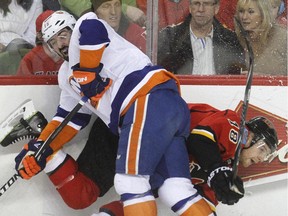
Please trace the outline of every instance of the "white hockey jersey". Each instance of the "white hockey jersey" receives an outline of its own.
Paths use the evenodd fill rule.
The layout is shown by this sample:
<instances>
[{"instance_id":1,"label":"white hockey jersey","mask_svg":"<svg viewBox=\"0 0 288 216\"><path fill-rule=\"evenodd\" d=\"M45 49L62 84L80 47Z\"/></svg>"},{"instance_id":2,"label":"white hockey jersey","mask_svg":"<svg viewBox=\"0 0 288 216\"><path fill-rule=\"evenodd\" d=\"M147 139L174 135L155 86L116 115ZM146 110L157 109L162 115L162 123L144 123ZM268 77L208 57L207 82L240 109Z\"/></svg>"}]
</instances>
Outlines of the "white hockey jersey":
<instances>
[{"instance_id":1,"label":"white hockey jersey","mask_svg":"<svg viewBox=\"0 0 288 216\"><path fill-rule=\"evenodd\" d=\"M127 41L114 31L105 21L98 19L95 13L90 12L80 17L76 24L71 37L69 48L69 63L65 62L60 69L58 77L59 84L62 91L60 101L60 107L68 111L72 110L75 105L77 104L81 97L77 91L70 86L69 79L72 75L71 67L80 62L89 60L88 64L94 65L94 59L83 59L82 52L88 52L92 54L104 46L106 46L102 56L97 57L104 66L100 74L103 78L110 78L112 81L112 85L104 94L95 108L88 102L80 111L84 113L94 113L102 119L114 132L118 132L118 126L119 118L138 96L147 94L153 87L170 79L176 79L173 75L162 68L158 66L152 66L150 59L134 45Z\"/></svg>"}]
</instances>

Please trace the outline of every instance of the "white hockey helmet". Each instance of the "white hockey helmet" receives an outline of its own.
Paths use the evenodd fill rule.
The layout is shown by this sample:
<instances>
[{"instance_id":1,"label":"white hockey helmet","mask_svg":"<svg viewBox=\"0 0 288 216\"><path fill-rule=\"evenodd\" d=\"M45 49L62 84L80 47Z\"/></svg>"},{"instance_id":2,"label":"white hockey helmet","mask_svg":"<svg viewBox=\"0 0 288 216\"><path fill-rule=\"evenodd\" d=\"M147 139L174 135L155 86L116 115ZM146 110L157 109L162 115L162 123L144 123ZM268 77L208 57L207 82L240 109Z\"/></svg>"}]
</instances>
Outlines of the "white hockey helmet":
<instances>
[{"instance_id":1,"label":"white hockey helmet","mask_svg":"<svg viewBox=\"0 0 288 216\"><path fill-rule=\"evenodd\" d=\"M76 20L73 16L67 12L62 10L57 10L59 11L56 11L52 14L43 22L42 27L42 33L44 41L47 42L47 41L61 30L67 27L69 27L72 31L75 25L76 21Z\"/></svg>"}]
</instances>

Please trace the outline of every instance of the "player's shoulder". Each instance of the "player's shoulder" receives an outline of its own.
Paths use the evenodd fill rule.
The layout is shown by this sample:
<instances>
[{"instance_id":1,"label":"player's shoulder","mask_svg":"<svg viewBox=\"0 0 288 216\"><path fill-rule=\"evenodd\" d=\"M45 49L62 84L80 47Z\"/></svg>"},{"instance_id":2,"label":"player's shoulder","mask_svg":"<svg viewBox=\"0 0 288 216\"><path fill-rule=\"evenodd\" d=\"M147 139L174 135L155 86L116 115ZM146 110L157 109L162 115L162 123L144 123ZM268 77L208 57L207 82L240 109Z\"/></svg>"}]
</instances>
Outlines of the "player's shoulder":
<instances>
[{"instance_id":1,"label":"player's shoulder","mask_svg":"<svg viewBox=\"0 0 288 216\"><path fill-rule=\"evenodd\" d=\"M88 12L84 14L80 17L79 18L77 21L77 22L81 22L86 19L98 19L97 15L93 12Z\"/></svg>"},{"instance_id":2,"label":"player's shoulder","mask_svg":"<svg viewBox=\"0 0 288 216\"><path fill-rule=\"evenodd\" d=\"M99 19L95 13L93 12L88 12L84 14L80 17L78 18L80 19L77 19L73 32L74 31L77 29L80 29L78 28L82 25L83 21L88 20L94 19L99 20Z\"/></svg>"},{"instance_id":3,"label":"player's shoulder","mask_svg":"<svg viewBox=\"0 0 288 216\"><path fill-rule=\"evenodd\" d=\"M227 110L219 110L217 111L213 114L209 116L208 115L206 119L205 117L205 121L207 125L213 126L213 125L217 127L221 126L222 127L226 127L232 123L230 122L235 122L232 124L239 124L240 119L237 113L237 112L234 111L229 109L225 109Z\"/></svg>"}]
</instances>

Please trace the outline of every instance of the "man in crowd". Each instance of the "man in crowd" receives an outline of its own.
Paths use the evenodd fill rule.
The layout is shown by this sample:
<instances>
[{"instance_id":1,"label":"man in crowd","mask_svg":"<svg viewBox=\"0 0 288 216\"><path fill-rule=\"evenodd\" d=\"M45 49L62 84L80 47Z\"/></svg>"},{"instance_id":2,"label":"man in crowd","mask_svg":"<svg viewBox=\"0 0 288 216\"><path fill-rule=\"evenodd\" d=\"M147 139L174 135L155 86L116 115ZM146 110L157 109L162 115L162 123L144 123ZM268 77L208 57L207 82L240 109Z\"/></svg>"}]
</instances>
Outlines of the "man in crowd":
<instances>
[{"instance_id":1,"label":"man in crowd","mask_svg":"<svg viewBox=\"0 0 288 216\"><path fill-rule=\"evenodd\" d=\"M219 21L215 17L219 10L219 0L211 0L205 1L199 0L190 0L189 10L190 14L184 22L176 26L168 27L160 32L158 46L158 64L162 65L169 70L177 74L209 75L230 74L240 74L241 69L245 70L245 65L244 52L239 42L235 33L223 27Z\"/></svg>"}]
</instances>

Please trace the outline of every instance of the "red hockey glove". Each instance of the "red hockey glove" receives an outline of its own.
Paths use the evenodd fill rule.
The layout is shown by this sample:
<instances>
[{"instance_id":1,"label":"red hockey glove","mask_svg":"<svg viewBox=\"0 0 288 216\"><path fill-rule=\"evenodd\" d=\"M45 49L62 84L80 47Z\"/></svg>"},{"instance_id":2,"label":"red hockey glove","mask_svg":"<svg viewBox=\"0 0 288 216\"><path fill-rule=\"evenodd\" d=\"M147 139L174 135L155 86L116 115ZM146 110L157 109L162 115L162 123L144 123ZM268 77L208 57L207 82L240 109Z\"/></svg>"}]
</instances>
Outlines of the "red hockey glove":
<instances>
[{"instance_id":1,"label":"red hockey glove","mask_svg":"<svg viewBox=\"0 0 288 216\"><path fill-rule=\"evenodd\" d=\"M224 204L232 205L238 202L244 195L244 191L243 182L240 177L237 176L236 180L234 182L235 186L237 187L239 192L236 192L230 188L230 187L232 183L232 168L225 166L220 166L213 170L210 174L207 181L208 185L214 190L217 200L222 202Z\"/></svg>"},{"instance_id":2,"label":"red hockey glove","mask_svg":"<svg viewBox=\"0 0 288 216\"><path fill-rule=\"evenodd\" d=\"M98 67L94 68L80 68L79 64L74 65L72 68L73 72L73 75L77 82L80 84L82 92L84 95L94 102L97 102L108 89L111 85L113 81L109 78L105 78L107 79L102 78L99 73L100 73L103 67L103 64L99 63L101 64Z\"/></svg>"},{"instance_id":3,"label":"red hockey glove","mask_svg":"<svg viewBox=\"0 0 288 216\"><path fill-rule=\"evenodd\" d=\"M15 168L19 175L23 178L27 180L37 174L45 168L47 159L53 152L52 148L48 147L41 155L38 161L36 160L34 156L36 151L42 146L44 142L42 141L31 140L28 144L25 144L21 152L16 156L15 161L16 163Z\"/></svg>"}]
</instances>

